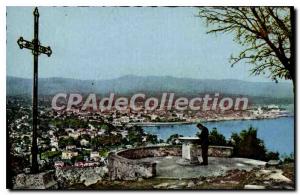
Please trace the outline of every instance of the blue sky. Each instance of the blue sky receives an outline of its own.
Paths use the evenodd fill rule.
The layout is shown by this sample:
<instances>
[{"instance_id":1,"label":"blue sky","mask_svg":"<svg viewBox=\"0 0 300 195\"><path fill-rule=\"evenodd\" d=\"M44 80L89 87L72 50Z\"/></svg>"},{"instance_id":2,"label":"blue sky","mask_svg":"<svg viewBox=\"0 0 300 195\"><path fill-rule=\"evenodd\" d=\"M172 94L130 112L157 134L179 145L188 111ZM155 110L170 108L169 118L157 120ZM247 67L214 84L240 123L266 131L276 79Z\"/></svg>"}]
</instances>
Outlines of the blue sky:
<instances>
[{"instance_id":1,"label":"blue sky","mask_svg":"<svg viewBox=\"0 0 300 195\"><path fill-rule=\"evenodd\" d=\"M62 77L82 79L110 79L130 74L144 76L152 75L196 78L207 79L238 79L250 81L271 81L263 76L249 76L249 69L250 65L241 63L231 69L228 59L232 53L238 52L241 48L232 39L232 35L228 34L210 35L206 34L207 29L203 21L197 17L197 7L166 8L147 8L93 7L40 7L40 43L45 46L50 45L54 53L49 59L46 55L39 56L39 77ZM20 50L16 42L21 35L28 40L33 39L33 7L7 7L7 75L28 78L32 78L32 56L29 50Z\"/></svg>"}]
</instances>

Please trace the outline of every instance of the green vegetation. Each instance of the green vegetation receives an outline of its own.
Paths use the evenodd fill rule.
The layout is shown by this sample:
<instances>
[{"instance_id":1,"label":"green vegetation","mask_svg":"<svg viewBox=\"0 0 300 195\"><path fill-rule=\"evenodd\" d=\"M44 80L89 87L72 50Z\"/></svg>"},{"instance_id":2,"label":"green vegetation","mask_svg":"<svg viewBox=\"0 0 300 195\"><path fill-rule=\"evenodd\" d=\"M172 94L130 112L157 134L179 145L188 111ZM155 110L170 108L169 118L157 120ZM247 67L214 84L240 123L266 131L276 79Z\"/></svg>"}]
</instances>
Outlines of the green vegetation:
<instances>
[{"instance_id":1,"label":"green vegetation","mask_svg":"<svg viewBox=\"0 0 300 195\"><path fill-rule=\"evenodd\" d=\"M122 143L122 135L120 134L116 134L118 135L110 134L112 135L98 136L97 136L92 139L91 140L91 146L93 150L97 150L104 147L116 147L121 145Z\"/></svg>"},{"instance_id":2,"label":"green vegetation","mask_svg":"<svg viewBox=\"0 0 300 195\"><path fill-rule=\"evenodd\" d=\"M31 138L30 140L29 136L23 136L23 140L26 145L32 144L31 143Z\"/></svg>"},{"instance_id":3,"label":"green vegetation","mask_svg":"<svg viewBox=\"0 0 300 195\"><path fill-rule=\"evenodd\" d=\"M266 160L279 160L280 158L279 157L279 153L277 152L267 151L266 154L266 158L265 156Z\"/></svg>"},{"instance_id":4,"label":"green vegetation","mask_svg":"<svg viewBox=\"0 0 300 195\"><path fill-rule=\"evenodd\" d=\"M66 127L73 128L88 128L88 121L76 119L77 118L70 118L72 117L64 119L59 119L57 118L50 121L49 124L57 127L58 128L62 129Z\"/></svg>"},{"instance_id":5,"label":"green vegetation","mask_svg":"<svg viewBox=\"0 0 300 195\"><path fill-rule=\"evenodd\" d=\"M209 143L212 145L224 146L228 145L227 140L226 142L225 136L224 136L218 132L217 128L213 128L209 135Z\"/></svg>"},{"instance_id":6,"label":"green vegetation","mask_svg":"<svg viewBox=\"0 0 300 195\"><path fill-rule=\"evenodd\" d=\"M81 135L79 136L79 140L80 140L84 139L90 142L91 140L91 139L90 135L86 134Z\"/></svg>"},{"instance_id":7,"label":"green vegetation","mask_svg":"<svg viewBox=\"0 0 300 195\"><path fill-rule=\"evenodd\" d=\"M76 145L76 140L74 138L70 137L66 138L60 138L58 142L59 149L60 148L64 148L68 145Z\"/></svg>"},{"instance_id":8,"label":"green vegetation","mask_svg":"<svg viewBox=\"0 0 300 195\"><path fill-rule=\"evenodd\" d=\"M84 161L84 156L83 155L79 155L74 157L71 159L71 161L72 163Z\"/></svg>"},{"instance_id":9,"label":"green vegetation","mask_svg":"<svg viewBox=\"0 0 300 195\"><path fill-rule=\"evenodd\" d=\"M177 142L175 141L178 140L179 137L183 137L183 135L175 134L172 135L168 138L166 142L169 144L176 145L181 143Z\"/></svg>"},{"instance_id":10,"label":"green vegetation","mask_svg":"<svg viewBox=\"0 0 300 195\"><path fill-rule=\"evenodd\" d=\"M109 150L105 148L103 150L102 148L99 152L99 155L102 157L107 157L109 153Z\"/></svg>"},{"instance_id":11,"label":"green vegetation","mask_svg":"<svg viewBox=\"0 0 300 195\"><path fill-rule=\"evenodd\" d=\"M81 153L83 156L90 156L90 150L82 150Z\"/></svg>"},{"instance_id":12,"label":"green vegetation","mask_svg":"<svg viewBox=\"0 0 300 195\"><path fill-rule=\"evenodd\" d=\"M234 133L232 134L231 139L229 144L233 146L234 147L233 154L234 156L254 159L267 161L273 159L279 159L279 154L277 153L271 152L267 152L263 140L257 138L257 129L253 128L254 127L250 127L246 130L241 130L240 134Z\"/></svg>"},{"instance_id":13,"label":"green vegetation","mask_svg":"<svg viewBox=\"0 0 300 195\"><path fill-rule=\"evenodd\" d=\"M156 144L159 142L157 136L158 135L148 134L146 136L146 141L147 143Z\"/></svg>"},{"instance_id":14,"label":"green vegetation","mask_svg":"<svg viewBox=\"0 0 300 195\"><path fill-rule=\"evenodd\" d=\"M277 152L267 151L263 141L257 137L257 129L250 126L247 130L243 130L239 133L232 133L230 141L227 141L224 135L220 134L216 128L212 129L209 134L209 145L228 146L233 146L233 156L238 157L248 158L266 161L271 160L279 160L279 153ZM173 145L180 144L176 140L183 135L174 134L169 137L166 142ZM285 158L287 162L293 161L293 155Z\"/></svg>"},{"instance_id":15,"label":"green vegetation","mask_svg":"<svg viewBox=\"0 0 300 195\"><path fill-rule=\"evenodd\" d=\"M284 155L282 156L283 162L284 163L291 163L295 162L295 158L293 153L289 154L291 155Z\"/></svg>"},{"instance_id":16,"label":"green vegetation","mask_svg":"<svg viewBox=\"0 0 300 195\"><path fill-rule=\"evenodd\" d=\"M61 155L61 151L45 151L47 152L43 152L41 155L41 159L45 160L46 159L51 159L55 157L59 157Z\"/></svg>"},{"instance_id":17,"label":"green vegetation","mask_svg":"<svg viewBox=\"0 0 300 195\"><path fill-rule=\"evenodd\" d=\"M128 144L135 145L142 145L142 140L143 140L142 136L144 135L144 131L143 131L142 127L138 126L133 126L132 128L128 129Z\"/></svg>"},{"instance_id":18,"label":"green vegetation","mask_svg":"<svg viewBox=\"0 0 300 195\"><path fill-rule=\"evenodd\" d=\"M149 134L145 133L142 127L138 126L132 126L134 127L129 127L127 128L128 134L127 139L123 139L123 143L126 145L141 146L149 144L156 144L160 142L157 137L157 135Z\"/></svg>"}]
</instances>

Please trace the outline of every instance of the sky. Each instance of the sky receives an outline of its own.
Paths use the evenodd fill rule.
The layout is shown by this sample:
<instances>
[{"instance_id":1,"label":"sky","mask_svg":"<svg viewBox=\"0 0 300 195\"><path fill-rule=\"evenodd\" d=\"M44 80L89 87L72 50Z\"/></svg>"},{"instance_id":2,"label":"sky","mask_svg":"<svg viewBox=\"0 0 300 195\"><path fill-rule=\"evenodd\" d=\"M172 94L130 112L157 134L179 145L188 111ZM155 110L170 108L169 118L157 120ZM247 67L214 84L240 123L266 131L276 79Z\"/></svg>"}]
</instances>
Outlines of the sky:
<instances>
[{"instance_id":1,"label":"sky","mask_svg":"<svg viewBox=\"0 0 300 195\"><path fill-rule=\"evenodd\" d=\"M39 36L42 46L51 46L53 53L51 57L40 55L39 60L39 77L58 77L82 79L110 79L127 75L150 76L169 76L202 79L237 79L249 81L271 81L265 76L250 76L250 64L240 63L231 68L229 58L232 53L237 53L241 50L241 46L234 42L232 34L206 34L207 28L203 20L196 16L198 11L196 7L179 7L175 8L161 7L155 8L121 7L39 7L40 17ZM32 78L33 66L33 57L29 50L19 48L16 41L21 35L24 39L32 41L33 35L33 7L7 7L7 62L6 67L7 75L26 78Z\"/></svg>"}]
</instances>

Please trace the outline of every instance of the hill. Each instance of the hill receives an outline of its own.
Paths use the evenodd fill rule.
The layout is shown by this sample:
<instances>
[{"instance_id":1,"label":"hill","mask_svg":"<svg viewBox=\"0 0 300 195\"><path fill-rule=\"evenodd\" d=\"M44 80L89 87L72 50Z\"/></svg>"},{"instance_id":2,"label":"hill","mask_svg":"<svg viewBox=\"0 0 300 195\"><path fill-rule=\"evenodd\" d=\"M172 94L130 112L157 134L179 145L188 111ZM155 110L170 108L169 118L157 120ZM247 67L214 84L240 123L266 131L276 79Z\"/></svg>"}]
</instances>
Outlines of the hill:
<instances>
[{"instance_id":1,"label":"hill","mask_svg":"<svg viewBox=\"0 0 300 195\"><path fill-rule=\"evenodd\" d=\"M107 94L111 92L122 95L135 93L138 92L152 93L171 92L182 95L194 95L206 93L213 93L217 92L221 94L239 95L270 98L293 98L292 84L283 82L282 83L268 82L251 82L229 79L222 80L208 79L177 78L168 76L149 76L145 77L129 75L118 78L106 80L81 80L65 78L39 78L39 95L52 95L61 92L69 93L76 92L84 94L88 93ZM29 79L7 76L7 95L27 95L31 94L32 86L32 80Z\"/></svg>"}]
</instances>

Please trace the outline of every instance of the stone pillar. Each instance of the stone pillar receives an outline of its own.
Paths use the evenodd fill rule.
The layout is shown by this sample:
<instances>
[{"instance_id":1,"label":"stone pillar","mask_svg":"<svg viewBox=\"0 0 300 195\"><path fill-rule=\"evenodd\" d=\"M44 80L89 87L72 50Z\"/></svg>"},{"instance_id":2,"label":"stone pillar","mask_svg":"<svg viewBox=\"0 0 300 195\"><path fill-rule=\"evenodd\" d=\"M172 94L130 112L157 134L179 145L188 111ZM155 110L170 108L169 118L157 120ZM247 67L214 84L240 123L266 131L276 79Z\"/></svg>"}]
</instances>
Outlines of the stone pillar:
<instances>
[{"instance_id":1,"label":"stone pillar","mask_svg":"<svg viewBox=\"0 0 300 195\"><path fill-rule=\"evenodd\" d=\"M198 155L198 148L197 143L199 139L200 138L194 137L180 137L182 138L178 138L182 141L182 159L179 160L178 163L184 165L194 165L199 164Z\"/></svg>"}]
</instances>

